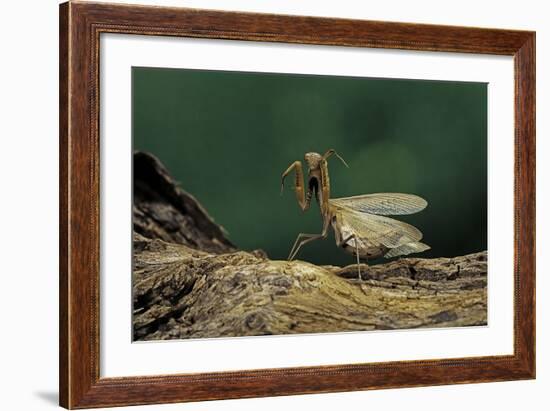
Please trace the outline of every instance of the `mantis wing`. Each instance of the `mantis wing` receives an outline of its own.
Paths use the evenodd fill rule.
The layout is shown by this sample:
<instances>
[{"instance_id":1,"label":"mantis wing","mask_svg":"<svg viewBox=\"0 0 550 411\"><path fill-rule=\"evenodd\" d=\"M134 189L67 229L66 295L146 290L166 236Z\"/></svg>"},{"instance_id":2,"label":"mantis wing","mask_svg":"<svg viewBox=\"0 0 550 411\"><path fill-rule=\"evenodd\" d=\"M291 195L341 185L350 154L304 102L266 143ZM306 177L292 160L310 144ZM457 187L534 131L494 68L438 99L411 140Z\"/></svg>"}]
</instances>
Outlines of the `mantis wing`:
<instances>
[{"instance_id":1,"label":"mantis wing","mask_svg":"<svg viewBox=\"0 0 550 411\"><path fill-rule=\"evenodd\" d=\"M384 256L385 258L389 258L401 256L410 254L415 253L419 253L430 249L431 247L421 242L414 242L405 244L395 248L389 250Z\"/></svg>"},{"instance_id":2,"label":"mantis wing","mask_svg":"<svg viewBox=\"0 0 550 411\"><path fill-rule=\"evenodd\" d=\"M380 215L397 215L414 214L424 209L427 205L427 201L417 195L398 193L376 193L328 200L333 204L339 207L344 207L359 212Z\"/></svg>"},{"instance_id":3,"label":"mantis wing","mask_svg":"<svg viewBox=\"0 0 550 411\"><path fill-rule=\"evenodd\" d=\"M415 227L409 224L383 216L365 213L361 213L345 208L339 208L336 214L336 218L344 236L352 234L369 243L376 246L382 245L388 248L395 248L407 244L420 241L422 238L422 233Z\"/></svg>"}]
</instances>

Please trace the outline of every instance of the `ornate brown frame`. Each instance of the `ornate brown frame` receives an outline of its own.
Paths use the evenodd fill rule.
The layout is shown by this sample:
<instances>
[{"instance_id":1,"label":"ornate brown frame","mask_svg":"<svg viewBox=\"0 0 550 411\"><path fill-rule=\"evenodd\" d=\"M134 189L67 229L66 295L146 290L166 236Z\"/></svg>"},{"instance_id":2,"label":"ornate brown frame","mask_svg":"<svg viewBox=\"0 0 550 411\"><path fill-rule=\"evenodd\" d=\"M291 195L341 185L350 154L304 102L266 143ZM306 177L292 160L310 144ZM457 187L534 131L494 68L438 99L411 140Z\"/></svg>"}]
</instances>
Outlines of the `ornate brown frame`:
<instances>
[{"instance_id":1,"label":"ornate brown frame","mask_svg":"<svg viewBox=\"0 0 550 411\"><path fill-rule=\"evenodd\" d=\"M526 379L535 378L535 32L275 15L211 11L191 9L70 2L60 5L60 405L69 408L81 408L313 393ZM100 378L99 367L99 104L99 58L100 34L106 32L185 37L195 37L433 51L513 55L515 64L515 280L514 355L502 356L276 369L116 378Z\"/></svg>"}]
</instances>

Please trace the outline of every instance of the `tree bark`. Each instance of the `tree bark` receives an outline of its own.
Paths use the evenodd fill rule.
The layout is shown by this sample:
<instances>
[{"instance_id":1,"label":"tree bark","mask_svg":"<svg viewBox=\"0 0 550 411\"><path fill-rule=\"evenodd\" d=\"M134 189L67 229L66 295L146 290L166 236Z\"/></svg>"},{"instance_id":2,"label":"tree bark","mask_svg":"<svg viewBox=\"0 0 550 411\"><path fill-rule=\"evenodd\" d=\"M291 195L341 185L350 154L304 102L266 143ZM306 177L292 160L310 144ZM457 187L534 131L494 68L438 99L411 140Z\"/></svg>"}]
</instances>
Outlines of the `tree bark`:
<instances>
[{"instance_id":1,"label":"tree bark","mask_svg":"<svg viewBox=\"0 0 550 411\"><path fill-rule=\"evenodd\" d=\"M318 266L302 261L272 261L260 250L249 252L237 250L225 237L222 228L216 225L196 200L178 187L158 160L146 153L135 153L135 163L133 302L133 327L135 340L155 340L302 333L310 333L434 327L485 325L487 321L487 252L483 252L451 258L405 258L374 266L361 265L362 277L358 278L356 265L344 267Z\"/></svg>"}]
</instances>

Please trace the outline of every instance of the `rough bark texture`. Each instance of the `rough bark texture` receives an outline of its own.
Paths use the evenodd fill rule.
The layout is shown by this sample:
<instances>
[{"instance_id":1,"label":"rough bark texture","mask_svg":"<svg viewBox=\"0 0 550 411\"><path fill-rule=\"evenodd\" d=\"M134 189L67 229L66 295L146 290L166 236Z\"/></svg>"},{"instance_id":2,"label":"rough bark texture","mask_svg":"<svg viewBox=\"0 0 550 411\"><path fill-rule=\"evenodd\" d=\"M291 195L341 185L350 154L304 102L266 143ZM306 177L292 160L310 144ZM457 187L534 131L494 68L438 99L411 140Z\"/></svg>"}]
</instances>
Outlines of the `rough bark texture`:
<instances>
[{"instance_id":1,"label":"rough bark texture","mask_svg":"<svg viewBox=\"0 0 550 411\"><path fill-rule=\"evenodd\" d=\"M302 261L272 261L260 250L251 252L239 251L224 237L222 229L216 225L194 198L177 187L162 165L152 156L142 153L135 153L134 254L133 291L134 317L134 339L140 340L330 332L428 327L485 325L487 321L487 254L483 252L459 257L430 259L406 258L379 265L361 267L362 279L357 278L357 265L344 267L318 266Z\"/></svg>"}]
</instances>

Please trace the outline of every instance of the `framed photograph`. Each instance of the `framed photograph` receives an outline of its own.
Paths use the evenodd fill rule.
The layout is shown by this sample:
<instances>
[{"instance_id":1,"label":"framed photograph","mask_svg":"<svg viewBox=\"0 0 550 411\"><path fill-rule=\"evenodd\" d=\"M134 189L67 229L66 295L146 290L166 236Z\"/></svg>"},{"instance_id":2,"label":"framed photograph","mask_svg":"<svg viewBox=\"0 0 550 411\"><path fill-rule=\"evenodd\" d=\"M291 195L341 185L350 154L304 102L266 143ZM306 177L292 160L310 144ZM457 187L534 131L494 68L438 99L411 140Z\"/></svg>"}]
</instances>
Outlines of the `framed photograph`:
<instances>
[{"instance_id":1,"label":"framed photograph","mask_svg":"<svg viewBox=\"0 0 550 411\"><path fill-rule=\"evenodd\" d=\"M535 32L198 10L194 9L71 2L60 5L60 404L68 409L527 379L535 378Z\"/></svg>"}]
</instances>

